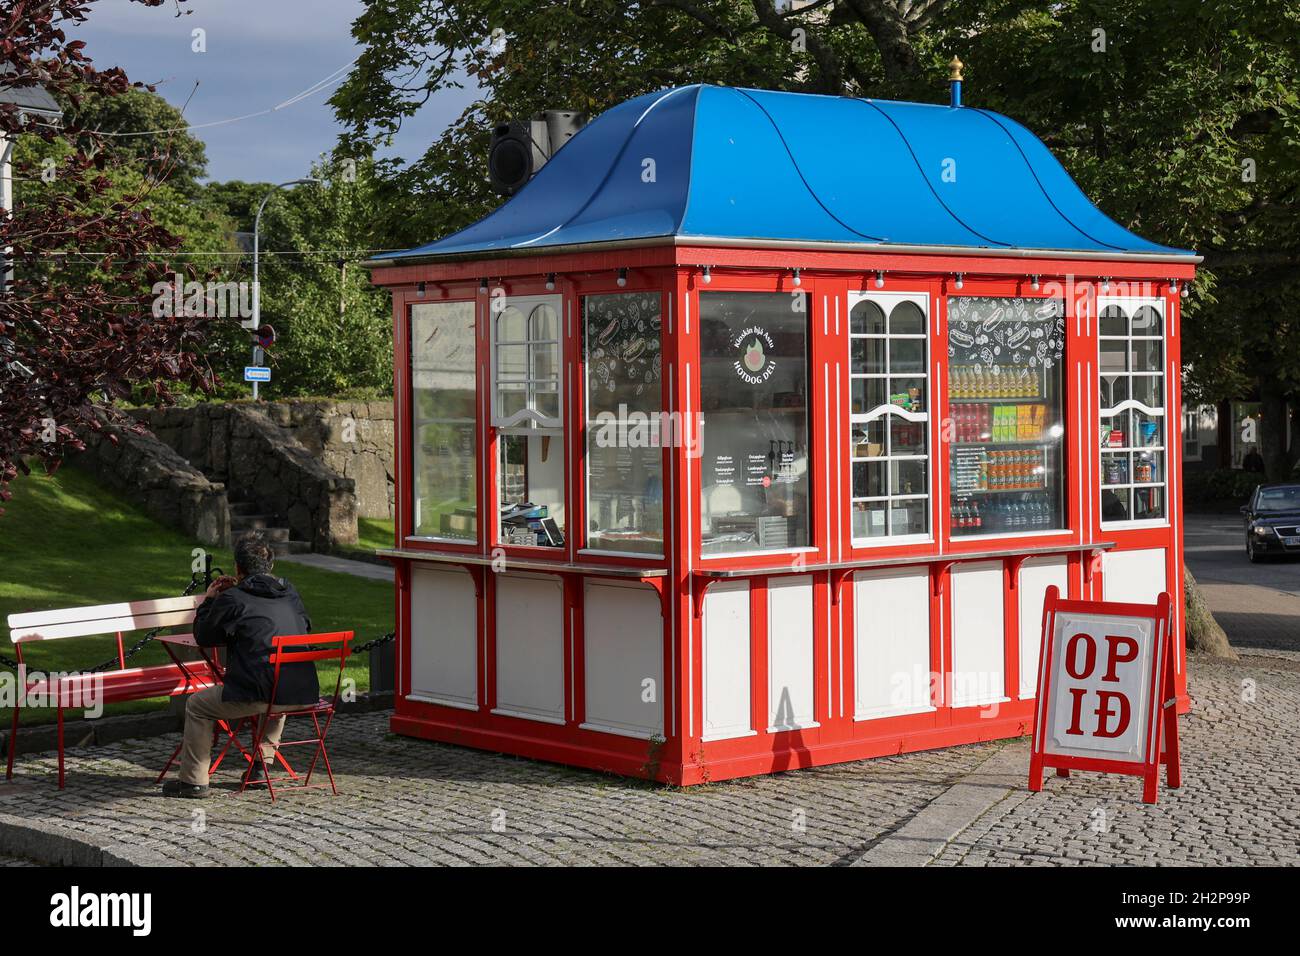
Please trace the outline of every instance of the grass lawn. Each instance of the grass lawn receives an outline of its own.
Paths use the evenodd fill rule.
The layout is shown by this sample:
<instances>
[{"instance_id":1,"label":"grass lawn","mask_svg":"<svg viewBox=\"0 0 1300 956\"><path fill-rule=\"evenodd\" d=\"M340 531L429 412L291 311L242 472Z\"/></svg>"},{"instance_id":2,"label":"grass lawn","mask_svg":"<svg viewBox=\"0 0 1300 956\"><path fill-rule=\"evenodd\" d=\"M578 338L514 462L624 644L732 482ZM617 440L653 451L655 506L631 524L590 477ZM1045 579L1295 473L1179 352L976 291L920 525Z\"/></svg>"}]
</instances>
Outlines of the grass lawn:
<instances>
[{"instance_id":1,"label":"grass lawn","mask_svg":"<svg viewBox=\"0 0 1300 956\"><path fill-rule=\"evenodd\" d=\"M37 473L11 483L13 495L0 519L0 619L15 612L176 596L188 585L194 548L203 547L180 533L155 522L143 512L77 469L64 468L51 478ZM354 630L358 643L386 633L393 628L393 593L391 584L285 563L278 568L299 590L316 631ZM113 655L116 643L112 635L24 645L25 660L32 670L72 670L100 663ZM345 673L356 681L359 692L369 687L368 655L354 656ZM129 664L149 665L170 660L155 642L140 652ZM165 699L107 706L106 713L138 712L167 705ZM234 574L231 552L213 548L213 564ZM22 714L23 724L53 721L54 711L33 710ZM6 628L0 652L13 658ZM12 713L0 708L5 727ZM141 635L127 635L128 644Z\"/></svg>"},{"instance_id":2,"label":"grass lawn","mask_svg":"<svg viewBox=\"0 0 1300 956\"><path fill-rule=\"evenodd\" d=\"M394 544L395 522L391 519L358 518L358 538L357 549L368 553L380 548L392 548Z\"/></svg>"}]
</instances>

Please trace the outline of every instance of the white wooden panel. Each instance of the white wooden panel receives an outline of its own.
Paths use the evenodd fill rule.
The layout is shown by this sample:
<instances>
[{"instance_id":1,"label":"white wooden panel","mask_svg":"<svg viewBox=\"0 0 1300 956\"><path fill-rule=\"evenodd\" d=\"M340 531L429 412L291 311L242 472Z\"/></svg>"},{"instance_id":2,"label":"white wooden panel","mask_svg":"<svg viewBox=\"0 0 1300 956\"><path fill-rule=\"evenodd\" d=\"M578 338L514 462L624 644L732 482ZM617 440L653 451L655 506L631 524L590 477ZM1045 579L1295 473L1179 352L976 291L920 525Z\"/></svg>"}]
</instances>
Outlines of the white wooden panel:
<instances>
[{"instance_id":1,"label":"white wooden panel","mask_svg":"<svg viewBox=\"0 0 1300 956\"><path fill-rule=\"evenodd\" d=\"M952 598L953 692L952 707L981 705L1003 700L1005 684L1003 566L1000 561L954 565L950 580Z\"/></svg>"},{"instance_id":2,"label":"white wooden panel","mask_svg":"<svg viewBox=\"0 0 1300 956\"><path fill-rule=\"evenodd\" d=\"M469 571L413 566L411 577L411 695L420 699L462 707L478 707L478 668L477 664L478 614L474 583Z\"/></svg>"},{"instance_id":3,"label":"white wooden panel","mask_svg":"<svg viewBox=\"0 0 1300 956\"><path fill-rule=\"evenodd\" d=\"M933 709L930 697L930 577L927 567L858 572L854 578L855 700L854 718L861 720Z\"/></svg>"},{"instance_id":4,"label":"white wooden panel","mask_svg":"<svg viewBox=\"0 0 1300 956\"><path fill-rule=\"evenodd\" d=\"M1125 603L1155 604L1160 593L1167 589L1166 557L1165 548L1129 551L1109 551L1102 554L1103 600Z\"/></svg>"},{"instance_id":5,"label":"white wooden panel","mask_svg":"<svg viewBox=\"0 0 1300 956\"><path fill-rule=\"evenodd\" d=\"M1068 559L1062 555L1028 559L1022 563L1017 589L1019 597L1019 698L1026 699L1036 696L1042 630L1042 615L1046 589L1053 584L1057 587L1062 598L1068 598Z\"/></svg>"},{"instance_id":6,"label":"white wooden panel","mask_svg":"<svg viewBox=\"0 0 1300 956\"><path fill-rule=\"evenodd\" d=\"M768 586L768 732L815 727L814 712L813 585L811 574L795 576L769 578Z\"/></svg>"},{"instance_id":7,"label":"white wooden panel","mask_svg":"<svg viewBox=\"0 0 1300 956\"><path fill-rule=\"evenodd\" d=\"M703 604L703 737L705 741L751 735L750 651L750 593L747 581L725 581L712 584L706 593Z\"/></svg>"},{"instance_id":8,"label":"white wooden panel","mask_svg":"<svg viewBox=\"0 0 1300 956\"><path fill-rule=\"evenodd\" d=\"M561 580L556 577L499 574L496 579L496 705L494 712L554 723L564 723L563 592Z\"/></svg>"},{"instance_id":9,"label":"white wooden panel","mask_svg":"<svg viewBox=\"0 0 1300 956\"><path fill-rule=\"evenodd\" d=\"M584 728L642 737L661 735L663 730L663 623L658 593L646 586L589 583L586 588L583 614L586 710Z\"/></svg>"}]
</instances>

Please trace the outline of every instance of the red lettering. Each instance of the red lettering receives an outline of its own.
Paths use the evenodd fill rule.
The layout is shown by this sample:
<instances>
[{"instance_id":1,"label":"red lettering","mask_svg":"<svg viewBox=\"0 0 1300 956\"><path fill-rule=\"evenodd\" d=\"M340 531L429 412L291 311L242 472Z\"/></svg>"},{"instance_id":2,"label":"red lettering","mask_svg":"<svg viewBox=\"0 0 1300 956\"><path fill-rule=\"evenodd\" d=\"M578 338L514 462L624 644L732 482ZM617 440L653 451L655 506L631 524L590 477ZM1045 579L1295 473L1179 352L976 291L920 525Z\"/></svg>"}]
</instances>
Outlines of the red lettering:
<instances>
[{"instance_id":1,"label":"red lettering","mask_svg":"<svg viewBox=\"0 0 1300 956\"><path fill-rule=\"evenodd\" d=\"M1108 691L1098 691L1099 704L1095 713L1098 718L1098 722L1095 737L1113 738L1118 737L1126 731L1130 721L1130 706L1128 698L1120 693ZM1107 729L1108 722L1111 717L1117 718L1117 724L1114 730ZM1118 701L1120 706L1117 714L1110 707L1112 701Z\"/></svg>"},{"instance_id":2,"label":"red lettering","mask_svg":"<svg viewBox=\"0 0 1300 956\"><path fill-rule=\"evenodd\" d=\"M1131 637L1108 635L1104 638L1108 645L1108 662L1106 675L1101 680L1109 682L1117 682L1116 668L1117 664L1135 661L1139 650L1137 642ZM1127 656L1120 656L1117 649L1122 645L1127 648Z\"/></svg>"},{"instance_id":3,"label":"red lettering","mask_svg":"<svg viewBox=\"0 0 1300 956\"><path fill-rule=\"evenodd\" d=\"M1083 732L1080 726L1080 721L1083 701L1084 697L1087 692L1085 688L1071 688L1069 692L1073 699L1072 704L1072 714L1070 727L1066 731L1067 734L1076 735L1082 735Z\"/></svg>"},{"instance_id":4,"label":"red lettering","mask_svg":"<svg viewBox=\"0 0 1300 956\"><path fill-rule=\"evenodd\" d=\"M1091 674L1095 666L1096 658L1096 646L1090 634L1080 632L1072 636L1066 647L1065 663L1066 669L1070 676L1078 680L1084 679ZM1080 641L1086 641L1085 665L1081 672L1076 671L1075 664L1078 656L1077 647Z\"/></svg>"}]
</instances>

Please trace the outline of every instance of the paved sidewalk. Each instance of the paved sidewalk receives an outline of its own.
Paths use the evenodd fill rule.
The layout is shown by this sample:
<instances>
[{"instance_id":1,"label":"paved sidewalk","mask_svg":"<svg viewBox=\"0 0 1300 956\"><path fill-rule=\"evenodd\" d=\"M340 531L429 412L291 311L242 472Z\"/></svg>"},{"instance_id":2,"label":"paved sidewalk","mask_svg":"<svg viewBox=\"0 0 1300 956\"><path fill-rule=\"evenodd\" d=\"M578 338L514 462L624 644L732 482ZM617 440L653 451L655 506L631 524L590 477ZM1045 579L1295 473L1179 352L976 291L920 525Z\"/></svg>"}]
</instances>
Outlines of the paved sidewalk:
<instances>
[{"instance_id":1,"label":"paved sidewalk","mask_svg":"<svg viewBox=\"0 0 1300 956\"><path fill-rule=\"evenodd\" d=\"M370 579L388 581L393 581L393 570L391 566L382 565L345 558L329 554L305 552L301 553L276 555L276 562L298 563L324 570L349 574Z\"/></svg>"},{"instance_id":2,"label":"paved sidewalk","mask_svg":"<svg viewBox=\"0 0 1300 956\"><path fill-rule=\"evenodd\" d=\"M0 785L0 851L39 858L185 865L622 864L837 865L892 863L972 865L1027 863L1094 864L1300 864L1300 750L1294 743L1295 714L1300 713L1300 655L1229 662L1195 660L1192 671L1193 713L1182 719L1185 787L1162 792L1155 808L1140 803L1140 780L1078 773L1067 779L1050 778L1045 791L1032 795L1025 787L1028 741L995 742L680 790L390 735L384 713L339 718L331 734L341 796L322 791L286 796L273 807L264 794L232 795L233 774L218 775L221 794L206 801L164 800L151 782L177 737L125 742L71 756L68 790L55 788L53 754L20 758L14 785Z\"/></svg>"}]
</instances>

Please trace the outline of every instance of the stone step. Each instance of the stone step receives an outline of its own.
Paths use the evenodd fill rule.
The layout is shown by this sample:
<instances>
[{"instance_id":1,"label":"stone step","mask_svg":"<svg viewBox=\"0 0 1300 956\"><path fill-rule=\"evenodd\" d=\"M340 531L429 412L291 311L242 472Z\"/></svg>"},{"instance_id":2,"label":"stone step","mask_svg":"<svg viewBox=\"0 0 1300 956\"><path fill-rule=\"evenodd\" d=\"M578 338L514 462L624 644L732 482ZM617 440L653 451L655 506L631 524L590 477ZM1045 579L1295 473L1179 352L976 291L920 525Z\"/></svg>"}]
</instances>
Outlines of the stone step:
<instances>
[{"instance_id":1,"label":"stone step","mask_svg":"<svg viewBox=\"0 0 1300 956\"><path fill-rule=\"evenodd\" d=\"M273 548L274 552L277 556L285 554L309 553L313 550L310 542L290 539L287 538L282 541L278 540L273 542Z\"/></svg>"},{"instance_id":2,"label":"stone step","mask_svg":"<svg viewBox=\"0 0 1300 956\"><path fill-rule=\"evenodd\" d=\"M267 529L281 526L281 522L276 516L272 515L253 513L231 513L231 529L241 531L259 529Z\"/></svg>"}]
</instances>

